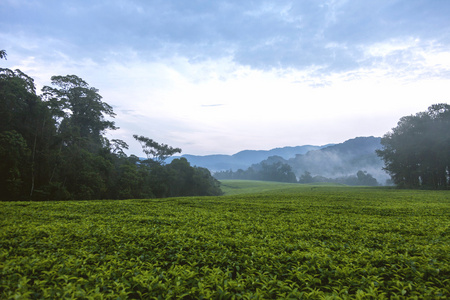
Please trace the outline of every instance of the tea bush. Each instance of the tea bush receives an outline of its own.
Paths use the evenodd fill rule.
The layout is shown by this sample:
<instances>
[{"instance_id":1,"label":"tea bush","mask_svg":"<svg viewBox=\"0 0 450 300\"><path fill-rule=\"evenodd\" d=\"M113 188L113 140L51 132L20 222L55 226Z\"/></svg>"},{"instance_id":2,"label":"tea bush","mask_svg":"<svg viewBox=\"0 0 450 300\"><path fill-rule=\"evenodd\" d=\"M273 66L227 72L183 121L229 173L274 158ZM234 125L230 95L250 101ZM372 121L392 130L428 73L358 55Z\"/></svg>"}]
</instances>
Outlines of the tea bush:
<instances>
[{"instance_id":1,"label":"tea bush","mask_svg":"<svg viewBox=\"0 0 450 300\"><path fill-rule=\"evenodd\" d=\"M446 298L450 296L450 251L449 236L450 214L450 194L445 191L414 191L379 188L354 188L331 186L280 185L261 193L249 193L215 197L172 198L153 200L82 201L54 202L0 202L0 299L39 299L43 298L114 299L136 298L153 299L179 298L192 299L258 299L281 298L330 299L389 299Z\"/></svg>"}]
</instances>

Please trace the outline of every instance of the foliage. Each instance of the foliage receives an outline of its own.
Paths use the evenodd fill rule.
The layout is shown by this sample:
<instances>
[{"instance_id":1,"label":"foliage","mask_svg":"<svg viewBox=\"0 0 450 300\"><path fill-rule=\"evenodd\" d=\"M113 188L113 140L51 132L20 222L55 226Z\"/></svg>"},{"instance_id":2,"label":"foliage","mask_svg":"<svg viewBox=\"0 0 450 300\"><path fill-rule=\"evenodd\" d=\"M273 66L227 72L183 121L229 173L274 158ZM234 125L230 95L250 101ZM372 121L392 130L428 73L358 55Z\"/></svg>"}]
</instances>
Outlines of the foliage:
<instances>
[{"instance_id":1,"label":"foliage","mask_svg":"<svg viewBox=\"0 0 450 300\"><path fill-rule=\"evenodd\" d=\"M283 191L287 189L295 188L298 189L303 187L297 184L293 183L287 183L268 181L244 180L221 180L221 186L225 196L234 195L250 194L259 193L263 193L276 190Z\"/></svg>"},{"instance_id":2,"label":"foliage","mask_svg":"<svg viewBox=\"0 0 450 300\"><path fill-rule=\"evenodd\" d=\"M313 177L309 171L305 171L300 177L298 181L290 166L279 161L275 161L270 164L266 162L261 162L260 164L256 164L244 171L245 170L240 169L235 172L231 171L233 170L216 172L213 176L220 180L255 180L270 181L294 183L300 183L304 184L320 182L325 182L357 186L377 186L379 185L376 179L365 171L359 170L356 174L356 176L345 176L334 178L329 178L317 175Z\"/></svg>"},{"instance_id":3,"label":"foliage","mask_svg":"<svg viewBox=\"0 0 450 300\"><path fill-rule=\"evenodd\" d=\"M446 104L436 104L429 107L428 111L418 113L414 115L402 117L395 128L390 132L384 135L381 142L383 146L383 150L378 150L377 153L385 162L385 170L389 172L394 183L400 187L415 188L421 187L437 189L448 189L450 185L450 105Z\"/></svg>"},{"instance_id":4,"label":"foliage","mask_svg":"<svg viewBox=\"0 0 450 300\"><path fill-rule=\"evenodd\" d=\"M125 142L117 139L110 141L104 135L106 131L116 129L114 122L108 119L115 116L112 107L103 101L97 89L88 85L84 80L75 75L59 76L52 76L52 87L44 86L42 95L37 96L33 79L19 70L0 69L0 152L2 159L0 163L0 200L28 200L113 199L162 197L188 195L221 195L219 182L213 179L209 171L192 167L186 162L183 168L162 167L164 159L182 149L160 144L142 136L136 136L138 141L145 142L144 150L150 159L142 164L136 156L127 157L124 151L129 148ZM185 188L178 187L179 182L184 182Z\"/></svg>"},{"instance_id":5,"label":"foliage","mask_svg":"<svg viewBox=\"0 0 450 300\"><path fill-rule=\"evenodd\" d=\"M142 200L39 202L0 202L0 299L32 298L143 299L181 298L190 299L274 299L279 298L334 299L445 299L450 294L449 195L446 191L416 191L380 188L354 188L265 182L241 182L240 187L259 185L273 186L273 191L217 197L201 197ZM237 182L225 182L222 184L234 186Z\"/></svg>"},{"instance_id":6,"label":"foliage","mask_svg":"<svg viewBox=\"0 0 450 300\"><path fill-rule=\"evenodd\" d=\"M309 171L305 171L300 177L299 180L300 183L306 183L304 184L313 183L314 181L314 179Z\"/></svg>"},{"instance_id":7,"label":"foliage","mask_svg":"<svg viewBox=\"0 0 450 300\"><path fill-rule=\"evenodd\" d=\"M0 169L0 185L3 186L1 199L26 199L33 195L35 186L42 186L51 179L52 152L56 145L54 138L54 123L50 114L46 106L36 94L35 89L34 80L19 70L0 69L0 133L5 139L8 135L10 143L2 144L3 151L7 151L9 155L5 155L3 163L7 166L21 160L15 183L4 179L10 176L5 173L10 172L6 169ZM20 139L20 143L11 144L12 133L16 141ZM20 180L20 189L16 189L13 186ZM13 145L14 149L6 150ZM15 153L19 155L13 155Z\"/></svg>"},{"instance_id":8,"label":"foliage","mask_svg":"<svg viewBox=\"0 0 450 300\"><path fill-rule=\"evenodd\" d=\"M2 192L0 199L4 200L4 197L8 195L13 195L16 199L20 199L21 191L23 189L24 185L22 178L24 173L28 171L26 165L30 154L24 139L20 134L13 130L14 131L5 131L0 134L0 189Z\"/></svg>"},{"instance_id":9,"label":"foliage","mask_svg":"<svg viewBox=\"0 0 450 300\"><path fill-rule=\"evenodd\" d=\"M332 179L348 177L350 173L356 175L358 171L363 170L367 171L380 182L385 182L389 177L387 173L383 171L383 162L374 151L381 148L381 138L375 137L357 137L338 144L332 145L300 155L298 155L282 162L290 165L295 175L299 178L307 171L313 176L323 177Z\"/></svg>"},{"instance_id":10,"label":"foliage","mask_svg":"<svg viewBox=\"0 0 450 300\"><path fill-rule=\"evenodd\" d=\"M80 145L85 148L88 147L92 150L102 148L103 138L102 134L107 130L112 130L116 129L114 122L105 119L105 115L113 118L115 115L111 106L102 101L97 89L88 85L84 80L74 75L68 75L66 76L52 76L52 85L57 87L44 86L43 91L43 95L45 99L52 108L58 112L54 115L58 118L59 132L64 139L64 143L71 145L76 144Z\"/></svg>"},{"instance_id":11,"label":"foliage","mask_svg":"<svg viewBox=\"0 0 450 300\"><path fill-rule=\"evenodd\" d=\"M296 176L292 171L291 167L287 164L279 162L269 163L261 162L250 167L245 171L240 169L235 172L231 171L232 170L226 171L217 172L213 175L218 179L234 179L257 180L273 181L282 182L297 182Z\"/></svg>"},{"instance_id":12,"label":"foliage","mask_svg":"<svg viewBox=\"0 0 450 300\"><path fill-rule=\"evenodd\" d=\"M312 176L310 172L306 171L302 174L299 180L299 183L305 183L303 184L322 182L326 182L339 184L343 184L353 186L378 186L379 184L377 180L370 174L365 171L359 170L356 174L356 176L345 176L334 178L328 178L321 176L315 175L317 176Z\"/></svg>"},{"instance_id":13,"label":"foliage","mask_svg":"<svg viewBox=\"0 0 450 300\"><path fill-rule=\"evenodd\" d=\"M176 153L181 153L182 150L179 148L174 148L165 144L160 144L153 140L144 136L138 136L136 134L132 136L141 144L143 151L146 155L148 160L153 160L162 165L166 159Z\"/></svg>"}]
</instances>

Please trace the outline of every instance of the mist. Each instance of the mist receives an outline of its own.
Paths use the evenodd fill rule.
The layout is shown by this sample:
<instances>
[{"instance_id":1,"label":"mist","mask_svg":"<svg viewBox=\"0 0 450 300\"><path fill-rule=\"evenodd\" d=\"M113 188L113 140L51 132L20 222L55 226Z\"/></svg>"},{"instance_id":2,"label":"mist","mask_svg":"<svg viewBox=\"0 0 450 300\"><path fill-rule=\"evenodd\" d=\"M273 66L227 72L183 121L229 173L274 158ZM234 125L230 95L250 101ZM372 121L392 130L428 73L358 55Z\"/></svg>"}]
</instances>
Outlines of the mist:
<instances>
[{"instance_id":1,"label":"mist","mask_svg":"<svg viewBox=\"0 0 450 300\"><path fill-rule=\"evenodd\" d=\"M294 175L301 182L305 173L309 178L309 182L325 182L327 181L355 185L357 185L365 181L357 177L358 172L362 171L359 177L375 178L378 184L385 185L390 176L383 169L384 163L377 155L375 151L381 148L381 138L377 137L358 137L344 142L344 143L313 148L311 145L308 151L287 157L282 155L282 151L273 151L266 152L267 158L257 163L253 163L249 164L250 160L246 162L250 165L246 168L237 168L237 166L242 166L243 162L239 165L231 165L221 164L222 170L218 170L214 175L217 179L257 179L270 177L274 180L279 177L291 181ZM201 159L196 156L196 162L201 164ZM253 152L247 152L252 153L261 155L263 153ZM270 169L271 174L265 174ZM275 155L267 156L274 153Z\"/></svg>"},{"instance_id":2,"label":"mist","mask_svg":"<svg viewBox=\"0 0 450 300\"><path fill-rule=\"evenodd\" d=\"M343 177L356 176L357 171L364 171L371 175L381 184L385 184L390 177L383 169L384 163L376 154L374 150L381 149L380 138L370 137L366 138L356 138L337 145L328 147L320 150L311 151L303 155L298 155L294 158L287 160L286 163L290 165L293 171L298 178L307 171L313 176L321 176L333 179Z\"/></svg>"}]
</instances>

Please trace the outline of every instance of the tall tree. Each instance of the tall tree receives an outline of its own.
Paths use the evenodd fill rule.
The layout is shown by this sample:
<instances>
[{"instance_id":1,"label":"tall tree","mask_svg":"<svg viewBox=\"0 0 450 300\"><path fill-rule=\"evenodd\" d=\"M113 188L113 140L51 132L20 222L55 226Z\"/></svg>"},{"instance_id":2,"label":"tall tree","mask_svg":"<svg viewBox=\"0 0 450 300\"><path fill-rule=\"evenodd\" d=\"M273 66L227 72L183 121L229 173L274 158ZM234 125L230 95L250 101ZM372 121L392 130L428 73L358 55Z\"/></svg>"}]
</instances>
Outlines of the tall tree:
<instances>
[{"instance_id":1,"label":"tall tree","mask_svg":"<svg viewBox=\"0 0 450 300\"><path fill-rule=\"evenodd\" d=\"M133 135L134 138L141 144L143 151L146 155L148 160L151 160L159 164L164 164L165 159L177 153L181 153L182 150L179 148L174 148L165 144L160 144L153 140L144 136Z\"/></svg>"},{"instance_id":2,"label":"tall tree","mask_svg":"<svg viewBox=\"0 0 450 300\"><path fill-rule=\"evenodd\" d=\"M14 130L10 131L6 131L0 132L0 191L1 189L0 198L2 200L10 200L27 199L26 195L23 191L26 185L24 181L28 178L27 173L29 173L29 169L28 167L30 152L26 142L22 135Z\"/></svg>"},{"instance_id":3,"label":"tall tree","mask_svg":"<svg viewBox=\"0 0 450 300\"><path fill-rule=\"evenodd\" d=\"M311 183L313 182L313 178L310 172L309 171L305 171L300 177L299 179L299 183L305 183L303 184Z\"/></svg>"},{"instance_id":4,"label":"tall tree","mask_svg":"<svg viewBox=\"0 0 450 300\"><path fill-rule=\"evenodd\" d=\"M23 181L22 192L29 191L29 197L33 195L35 186L39 186L45 183L48 179L47 173L49 162L52 158L50 152L53 142L55 131L54 123L46 106L36 94L34 80L19 70L0 69L0 132L9 132L14 131L17 141L17 135L20 135L30 153L26 164L27 172L21 172L21 180Z\"/></svg>"},{"instance_id":5,"label":"tall tree","mask_svg":"<svg viewBox=\"0 0 450 300\"><path fill-rule=\"evenodd\" d=\"M112 130L117 129L113 121L106 120L105 116L114 117L115 115L111 106L103 101L101 96L96 88L90 86L82 79L75 75L68 75L66 76L54 76L51 78L53 87L44 86L43 91L43 96L52 111L55 118L58 122L60 132L64 138L66 143L75 143L80 142L89 144L91 151L104 146L104 142L103 135L106 130Z\"/></svg>"},{"instance_id":6,"label":"tall tree","mask_svg":"<svg viewBox=\"0 0 450 300\"><path fill-rule=\"evenodd\" d=\"M68 190L75 199L97 199L106 197L108 188L108 181L114 167L113 158L110 154L110 143L103 134L107 131L116 129L114 122L105 118L116 116L111 106L103 101L97 89L88 85L83 79L75 75L55 76L51 78L53 87L43 86L43 98L57 125L58 130L59 150L56 156L57 160L54 167L54 180L61 182L63 188Z\"/></svg>"},{"instance_id":7,"label":"tall tree","mask_svg":"<svg viewBox=\"0 0 450 300\"><path fill-rule=\"evenodd\" d=\"M148 163L141 163L136 156L127 157L124 151L129 147L124 141L118 140L109 141L104 135L104 131L116 128L113 122L106 119L115 115L111 106L103 102L98 90L88 85L85 81L74 75L52 77L53 87L43 87L43 95L37 97L33 79L19 70L0 69L0 200L41 200L141 198L192 195L209 195L221 193L219 183L211 177L209 171L192 167L185 161L177 161L170 166L164 165L164 160L169 156L182 150L158 143L142 136L134 136L141 143L148 158Z\"/></svg>"},{"instance_id":8,"label":"tall tree","mask_svg":"<svg viewBox=\"0 0 450 300\"><path fill-rule=\"evenodd\" d=\"M430 106L427 111L418 113L414 115L402 117L395 128L392 131L385 134L381 141L383 148L376 153L385 161L385 169L391 176L393 181L397 186L411 188L424 187L438 189L448 189L450 185L450 105L441 103Z\"/></svg>"}]
</instances>

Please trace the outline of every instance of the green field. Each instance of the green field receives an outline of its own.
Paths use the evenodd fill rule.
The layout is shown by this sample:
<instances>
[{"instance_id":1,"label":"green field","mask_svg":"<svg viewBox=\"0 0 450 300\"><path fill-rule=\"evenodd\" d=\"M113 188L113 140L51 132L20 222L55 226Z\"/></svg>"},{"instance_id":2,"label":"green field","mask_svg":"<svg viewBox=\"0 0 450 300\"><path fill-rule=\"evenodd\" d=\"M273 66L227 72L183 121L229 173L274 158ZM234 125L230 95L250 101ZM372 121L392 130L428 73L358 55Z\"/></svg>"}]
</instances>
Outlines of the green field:
<instances>
[{"instance_id":1,"label":"green field","mask_svg":"<svg viewBox=\"0 0 450 300\"><path fill-rule=\"evenodd\" d=\"M293 189L294 193L296 193L300 191L304 192L307 190L313 190L322 187L330 186L337 187L342 187L342 185L326 183L317 183L313 184L305 185L294 183L289 183L275 182L265 181L243 180L221 180L221 187L224 192L227 196L239 194L261 193L270 192L283 193L289 189Z\"/></svg>"},{"instance_id":2,"label":"green field","mask_svg":"<svg viewBox=\"0 0 450 300\"><path fill-rule=\"evenodd\" d=\"M375 188L268 183L250 181L223 181L224 196L136 200L46 202L0 202L0 299L76 298L81 299L170 298L201 299L271 299L275 298L336 299L437 299L450 297L450 191L419 191Z\"/></svg>"}]
</instances>

